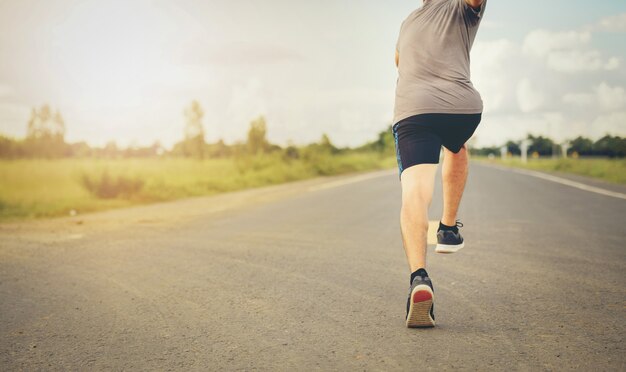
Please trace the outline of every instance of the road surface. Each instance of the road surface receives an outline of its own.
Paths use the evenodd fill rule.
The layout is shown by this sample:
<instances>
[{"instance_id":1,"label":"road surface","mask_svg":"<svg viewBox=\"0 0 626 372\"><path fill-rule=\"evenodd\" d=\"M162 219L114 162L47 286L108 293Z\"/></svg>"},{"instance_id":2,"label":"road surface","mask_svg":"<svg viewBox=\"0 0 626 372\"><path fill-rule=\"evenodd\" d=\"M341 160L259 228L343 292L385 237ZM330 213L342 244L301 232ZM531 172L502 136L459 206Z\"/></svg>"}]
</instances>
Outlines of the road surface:
<instances>
[{"instance_id":1,"label":"road surface","mask_svg":"<svg viewBox=\"0 0 626 372\"><path fill-rule=\"evenodd\" d=\"M39 222L0 225L0 362L3 370L430 370L453 369L482 370L626 370L626 235L625 231L626 201L503 169L473 164L461 212L466 248L454 255L438 255L429 247L428 268L434 282L436 329L406 329L404 319L409 274L399 233L400 188L396 170L312 180L216 196ZM441 208L441 192L436 193L431 212L435 221Z\"/></svg>"}]
</instances>

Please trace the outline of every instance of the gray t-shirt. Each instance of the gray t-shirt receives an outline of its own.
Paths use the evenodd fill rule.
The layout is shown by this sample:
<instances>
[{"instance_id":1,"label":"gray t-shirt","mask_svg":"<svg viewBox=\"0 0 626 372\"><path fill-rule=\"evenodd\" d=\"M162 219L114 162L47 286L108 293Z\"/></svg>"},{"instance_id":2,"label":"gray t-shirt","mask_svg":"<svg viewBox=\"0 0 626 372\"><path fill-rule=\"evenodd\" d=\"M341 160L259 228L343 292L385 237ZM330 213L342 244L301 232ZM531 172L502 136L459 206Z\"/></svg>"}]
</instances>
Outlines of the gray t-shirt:
<instances>
[{"instance_id":1,"label":"gray t-shirt","mask_svg":"<svg viewBox=\"0 0 626 372\"><path fill-rule=\"evenodd\" d=\"M470 53L486 4L485 0L479 10L475 10L463 0L426 0L423 6L412 12L402 24L397 45L399 56L398 75L393 124L414 115L426 113L445 113L474 114L482 112L483 106L481 96L470 81Z\"/></svg>"}]
</instances>

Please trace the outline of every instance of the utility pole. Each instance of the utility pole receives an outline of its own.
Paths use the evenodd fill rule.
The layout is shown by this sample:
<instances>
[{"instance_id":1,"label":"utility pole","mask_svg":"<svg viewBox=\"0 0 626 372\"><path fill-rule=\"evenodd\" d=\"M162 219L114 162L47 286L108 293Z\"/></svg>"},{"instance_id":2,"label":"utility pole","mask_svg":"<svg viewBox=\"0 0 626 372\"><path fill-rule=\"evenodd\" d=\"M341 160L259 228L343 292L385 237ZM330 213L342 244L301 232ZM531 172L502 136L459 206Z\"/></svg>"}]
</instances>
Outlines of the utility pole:
<instances>
[{"instance_id":1,"label":"utility pole","mask_svg":"<svg viewBox=\"0 0 626 372\"><path fill-rule=\"evenodd\" d=\"M520 145L521 155L521 159L523 163L527 163L528 159L527 158L527 154L529 146L529 142L531 142L527 139L523 139L525 140L522 140Z\"/></svg>"},{"instance_id":2,"label":"utility pole","mask_svg":"<svg viewBox=\"0 0 626 372\"><path fill-rule=\"evenodd\" d=\"M563 158L567 158L567 152L571 145L569 141L566 141L561 144L561 145L563 156Z\"/></svg>"}]
</instances>

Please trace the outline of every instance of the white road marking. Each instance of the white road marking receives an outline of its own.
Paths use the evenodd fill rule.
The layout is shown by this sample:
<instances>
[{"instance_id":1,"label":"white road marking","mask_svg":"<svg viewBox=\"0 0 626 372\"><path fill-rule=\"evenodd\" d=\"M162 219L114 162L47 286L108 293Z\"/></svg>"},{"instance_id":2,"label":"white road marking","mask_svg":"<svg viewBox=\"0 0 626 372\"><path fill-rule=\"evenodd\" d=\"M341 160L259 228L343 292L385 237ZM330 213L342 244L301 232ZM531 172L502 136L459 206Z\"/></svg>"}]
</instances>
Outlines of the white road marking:
<instances>
[{"instance_id":1,"label":"white road marking","mask_svg":"<svg viewBox=\"0 0 626 372\"><path fill-rule=\"evenodd\" d=\"M517 173L535 177L568 186L576 188L582 190L620 199L626 200L626 194L618 192L612 191L578 182L563 178L548 174L530 170L513 168L500 167L496 167L504 170L508 170Z\"/></svg>"},{"instance_id":2,"label":"white road marking","mask_svg":"<svg viewBox=\"0 0 626 372\"><path fill-rule=\"evenodd\" d=\"M333 188L370 179L386 176L396 173L398 171L394 170L374 172L339 180L321 184L309 187L307 191L315 191Z\"/></svg>"},{"instance_id":3,"label":"white road marking","mask_svg":"<svg viewBox=\"0 0 626 372\"><path fill-rule=\"evenodd\" d=\"M437 231L439 227L439 221L429 221L429 227L427 235L427 245L436 245L437 243Z\"/></svg>"}]
</instances>

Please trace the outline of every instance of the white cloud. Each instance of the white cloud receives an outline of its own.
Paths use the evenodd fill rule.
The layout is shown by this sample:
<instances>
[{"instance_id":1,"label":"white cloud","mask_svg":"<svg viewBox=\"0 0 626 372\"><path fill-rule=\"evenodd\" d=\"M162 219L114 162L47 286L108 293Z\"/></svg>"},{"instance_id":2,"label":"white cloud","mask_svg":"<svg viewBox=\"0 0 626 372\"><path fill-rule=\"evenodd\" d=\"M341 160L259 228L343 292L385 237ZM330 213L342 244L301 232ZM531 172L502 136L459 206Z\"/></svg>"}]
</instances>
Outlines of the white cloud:
<instances>
[{"instance_id":1,"label":"white cloud","mask_svg":"<svg viewBox=\"0 0 626 372\"><path fill-rule=\"evenodd\" d=\"M626 104L626 94L624 88L619 86L613 87L610 86L604 82L595 89L598 99L599 103L601 107L607 110L614 110L623 108Z\"/></svg>"},{"instance_id":2,"label":"white cloud","mask_svg":"<svg viewBox=\"0 0 626 372\"><path fill-rule=\"evenodd\" d=\"M485 109L491 112L503 111L509 109L514 108L516 105L514 92L510 88L513 83L520 77L515 75L523 70L517 68L513 69L510 67L516 65L520 59L520 47L509 40L503 39L493 41L479 41L473 47L471 56L472 64L472 80L480 93L485 104Z\"/></svg>"},{"instance_id":3,"label":"white cloud","mask_svg":"<svg viewBox=\"0 0 626 372\"><path fill-rule=\"evenodd\" d=\"M626 32L626 13L615 15L604 18L597 23L594 28L595 30L611 32Z\"/></svg>"},{"instance_id":4,"label":"white cloud","mask_svg":"<svg viewBox=\"0 0 626 372\"><path fill-rule=\"evenodd\" d=\"M571 73L590 71L606 70L609 71L617 69L620 63L618 58L612 57L605 61L597 50L569 50L567 51L552 51L547 57L547 65L553 70L558 72Z\"/></svg>"},{"instance_id":5,"label":"white cloud","mask_svg":"<svg viewBox=\"0 0 626 372\"><path fill-rule=\"evenodd\" d=\"M626 111L620 111L597 117L592 123L588 135L595 139L602 137L607 134L623 136L626 136Z\"/></svg>"},{"instance_id":6,"label":"white cloud","mask_svg":"<svg viewBox=\"0 0 626 372\"><path fill-rule=\"evenodd\" d=\"M604 58L600 52L590 47L592 36L591 31L571 31L553 32L545 30L534 30L527 35L523 44L523 51L527 55L544 61L549 68L557 72L570 73L587 71L614 70L620 66L620 60L616 57Z\"/></svg>"},{"instance_id":7,"label":"white cloud","mask_svg":"<svg viewBox=\"0 0 626 372\"><path fill-rule=\"evenodd\" d=\"M568 93L563 96L563 102L566 103L571 104L575 106L588 106L592 104L596 98L595 95L588 93Z\"/></svg>"},{"instance_id":8,"label":"white cloud","mask_svg":"<svg viewBox=\"0 0 626 372\"><path fill-rule=\"evenodd\" d=\"M597 110L599 109L603 111L612 111L619 110L626 107L626 91L623 87L619 86L612 87L605 82L603 82L595 87L592 93L568 93L563 96L563 102L577 106L592 107Z\"/></svg>"},{"instance_id":9,"label":"white cloud","mask_svg":"<svg viewBox=\"0 0 626 372\"><path fill-rule=\"evenodd\" d=\"M540 30L531 31L526 37L523 44L523 49L524 53L541 57L545 57L555 50L562 50L573 49L589 43L591 39L591 33L587 31L583 32L574 31L554 32L540 29Z\"/></svg>"},{"instance_id":10,"label":"white cloud","mask_svg":"<svg viewBox=\"0 0 626 372\"><path fill-rule=\"evenodd\" d=\"M536 111L541 108L545 105L546 97L542 92L534 88L529 78L523 78L519 83L517 87L517 97L520 108L522 112L526 113Z\"/></svg>"}]
</instances>

